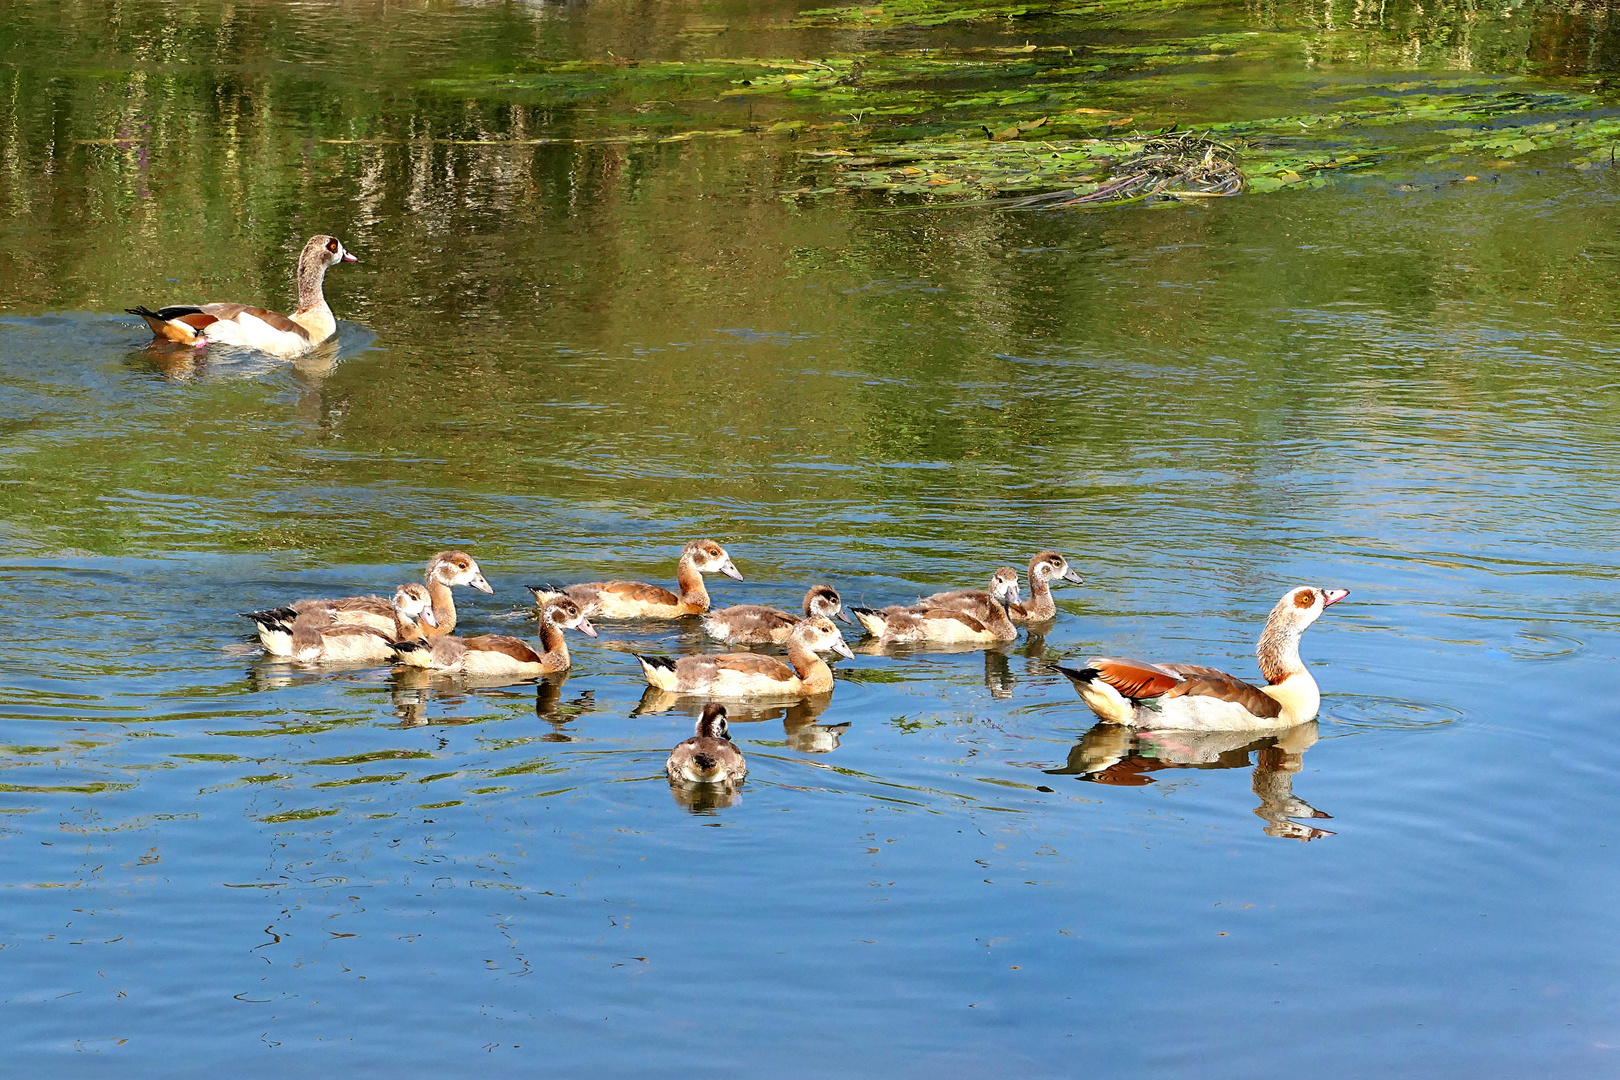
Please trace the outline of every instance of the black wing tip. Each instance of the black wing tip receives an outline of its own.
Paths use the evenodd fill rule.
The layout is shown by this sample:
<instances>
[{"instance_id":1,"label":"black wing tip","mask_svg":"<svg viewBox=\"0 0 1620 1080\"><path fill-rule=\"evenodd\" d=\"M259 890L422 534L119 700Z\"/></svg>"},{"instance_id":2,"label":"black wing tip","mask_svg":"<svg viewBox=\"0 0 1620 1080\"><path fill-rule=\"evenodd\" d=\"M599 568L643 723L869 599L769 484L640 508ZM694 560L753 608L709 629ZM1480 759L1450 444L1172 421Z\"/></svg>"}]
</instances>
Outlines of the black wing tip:
<instances>
[{"instance_id":1,"label":"black wing tip","mask_svg":"<svg viewBox=\"0 0 1620 1080\"><path fill-rule=\"evenodd\" d=\"M426 642L418 641L406 641L390 643L393 651L396 655L425 650L431 647Z\"/></svg>"},{"instance_id":2,"label":"black wing tip","mask_svg":"<svg viewBox=\"0 0 1620 1080\"><path fill-rule=\"evenodd\" d=\"M155 318L161 321L168 321L184 315L195 314L202 314L202 308L192 305L172 305L154 311L143 305L124 310L128 313L145 318Z\"/></svg>"},{"instance_id":3,"label":"black wing tip","mask_svg":"<svg viewBox=\"0 0 1620 1080\"><path fill-rule=\"evenodd\" d=\"M880 610L868 607L856 606L851 606L849 609L853 614L878 615Z\"/></svg>"},{"instance_id":4,"label":"black wing tip","mask_svg":"<svg viewBox=\"0 0 1620 1080\"><path fill-rule=\"evenodd\" d=\"M643 664L651 667L664 669L673 671L676 666L675 661L668 656L658 655L647 656L640 654L632 654Z\"/></svg>"},{"instance_id":5,"label":"black wing tip","mask_svg":"<svg viewBox=\"0 0 1620 1080\"><path fill-rule=\"evenodd\" d=\"M693 759L694 763L700 768L706 770L711 770L717 767L719 761L713 756L706 753L699 752L694 754Z\"/></svg>"},{"instance_id":6,"label":"black wing tip","mask_svg":"<svg viewBox=\"0 0 1620 1080\"><path fill-rule=\"evenodd\" d=\"M1076 683L1088 683L1098 678L1101 673L1096 667L1073 668L1058 664L1056 669L1061 672Z\"/></svg>"},{"instance_id":7,"label":"black wing tip","mask_svg":"<svg viewBox=\"0 0 1620 1080\"><path fill-rule=\"evenodd\" d=\"M268 609L236 613L240 616L266 626L279 627L283 624L293 622L297 617L297 612L291 607L280 607L272 609Z\"/></svg>"}]
</instances>

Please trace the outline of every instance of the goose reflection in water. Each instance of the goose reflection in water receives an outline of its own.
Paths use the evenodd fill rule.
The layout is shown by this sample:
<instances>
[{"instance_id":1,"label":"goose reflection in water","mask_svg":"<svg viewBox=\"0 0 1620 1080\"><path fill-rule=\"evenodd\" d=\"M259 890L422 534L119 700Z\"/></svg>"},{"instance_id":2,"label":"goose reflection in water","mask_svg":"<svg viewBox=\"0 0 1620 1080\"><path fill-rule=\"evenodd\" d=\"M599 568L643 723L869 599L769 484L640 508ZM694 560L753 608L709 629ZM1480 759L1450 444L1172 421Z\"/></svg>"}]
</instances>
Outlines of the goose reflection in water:
<instances>
[{"instance_id":1,"label":"goose reflection in water","mask_svg":"<svg viewBox=\"0 0 1620 1080\"><path fill-rule=\"evenodd\" d=\"M447 674L421 668L400 667L391 672L390 685L394 715L399 718L401 727L418 727L433 724L451 725L472 722L476 717L447 715L431 718L426 714L429 703L436 702L449 711L469 701L479 689L497 689L518 684L509 678L468 676L461 674ZM563 688L569 673L562 672L537 680L534 711L537 718L552 724L553 730L541 736L543 742L573 742L566 726L581 715L595 709L594 690L586 690L568 701L563 699Z\"/></svg>"},{"instance_id":2,"label":"goose reflection in water","mask_svg":"<svg viewBox=\"0 0 1620 1080\"><path fill-rule=\"evenodd\" d=\"M537 718L550 724L553 730L541 737L543 742L573 742L573 736L569 734L567 726L581 715L595 710L594 690L585 690L572 699L564 701L562 691L568 676L565 672L545 677L537 684L535 710Z\"/></svg>"},{"instance_id":3,"label":"goose reflection in water","mask_svg":"<svg viewBox=\"0 0 1620 1080\"><path fill-rule=\"evenodd\" d=\"M730 724L782 721L788 747L804 753L828 753L840 747L841 738L850 728L850 723L820 724L815 722L831 703L832 691L791 701L764 702L755 700L725 700L727 720ZM649 686L631 716L655 715L671 711L697 718L709 700L701 696L674 694Z\"/></svg>"},{"instance_id":4,"label":"goose reflection in water","mask_svg":"<svg viewBox=\"0 0 1620 1080\"><path fill-rule=\"evenodd\" d=\"M985 671L984 682L993 699L1004 700L1011 698L1020 678L1013 673L1010 661L1013 655L1020 655L1026 658L1025 676L1051 675L1056 669L1044 659L1046 652L1045 634L1037 630L1028 632L1022 645L1015 648L1011 645L999 648L987 649L984 654Z\"/></svg>"},{"instance_id":5,"label":"goose reflection in water","mask_svg":"<svg viewBox=\"0 0 1620 1080\"><path fill-rule=\"evenodd\" d=\"M258 379L272 372L289 376L300 389L300 412L310 420L312 407L318 411L320 385L337 369L344 346L335 337L291 361L245 350L227 348L210 358L192 346L154 339L149 345L123 354L123 366L129 370L145 373L167 382L234 382Z\"/></svg>"},{"instance_id":6,"label":"goose reflection in water","mask_svg":"<svg viewBox=\"0 0 1620 1080\"><path fill-rule=\"evenodd\" d=\"M731 808L741 803L743 796L738 788L728 785L670 783L669 789L676 804L691 813L697 815L708 815L717 810Z\"/></svg>"},{"instance_id":7,"label":"goose reflection in water","mask_svg":"<svg viewBox=\"0 0 1620 1080\"><path fill-rule=\"evenodd\" d=\"M1170 769L1238 769L1253 766L1252 788L1261 803L1253 812L1267 823L1263 831L1270 836L1308 841L1334 834L1292 819L1324 819L1332 817L1293 794L1293 776L1301 770L1303 755L1319 738L1315 720L1278 732L1230 731L1141 731L1120 725L1099 722L1070 751L1065 767L1044 771L1052 775L1073 775L1085 781L1120 786L1142 786L1154 782L1149 773Z\"/></svg>"}]
</instances>

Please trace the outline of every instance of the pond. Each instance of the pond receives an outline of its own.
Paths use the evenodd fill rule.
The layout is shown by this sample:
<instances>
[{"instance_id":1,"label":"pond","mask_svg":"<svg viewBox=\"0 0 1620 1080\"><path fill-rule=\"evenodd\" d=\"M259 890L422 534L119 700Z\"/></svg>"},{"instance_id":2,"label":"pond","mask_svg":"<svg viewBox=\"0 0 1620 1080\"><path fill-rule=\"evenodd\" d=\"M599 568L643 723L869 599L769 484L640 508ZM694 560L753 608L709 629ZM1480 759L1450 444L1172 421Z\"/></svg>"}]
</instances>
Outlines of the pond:
<instances>
[{"instance_id":1,"label":"pond","mask_svg":"<svg viewBox=\"0 0 1620 1080\"><path fill-rule=\"evenodd\" d=\"M725 1076L1610 1076L1620 1042L1614 671L1620 456L1620 181L1607 154L1618 53L1606 9L1543 3L1486 9L1147 3L1032 5L1020 15L929 0L816 14L811 3L523 4L21 0L0 13L0 512L8 603L0 623L0 985L15 1066L30 1076L284 1075L331 1067L412 1075L659 1074L690 1067ZM1086 580L1057 589L1057 621L998 649L874 649L853 629L830 696L730 710L749 778L732 796L670 787L662 768L703 703L652 697L633 654L712 651L696 622L600 621L565 677L500 686L382 666L307 667L266 659L241 613L307 596L389 591L446 547L472 553L495 592L456 591L461 633L534 634L529 585L621 577L671 584L682 544L703 536L723 543L745 580L708 579L717 602L792 605L817 581L868 607L907 601L1057 548ZM1323 698L1319 721L1286 737L1141 734L1098 725L1060 669L1099 654L1212 664L1255 679L1254 642L1273 602L1298 583L1351 590L1303 638ZM220 299L287 309L298 248L326 231L359 256L327 277L337 339L294 363L227 349L155 349L128 307ZM1172 124L1234 147L1248 193L1086 210L1011 210L1004 197L1079 185L1075 154L1114 168Z\"/></svg>"}]
</instances>

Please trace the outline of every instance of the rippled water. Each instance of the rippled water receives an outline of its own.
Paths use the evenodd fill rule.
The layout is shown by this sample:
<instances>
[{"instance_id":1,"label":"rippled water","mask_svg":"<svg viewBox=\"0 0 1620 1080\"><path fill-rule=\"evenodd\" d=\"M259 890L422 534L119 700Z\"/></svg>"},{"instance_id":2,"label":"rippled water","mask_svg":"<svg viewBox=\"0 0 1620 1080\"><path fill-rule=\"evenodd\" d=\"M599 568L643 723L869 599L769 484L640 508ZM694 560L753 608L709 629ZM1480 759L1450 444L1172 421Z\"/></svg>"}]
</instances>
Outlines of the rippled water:
<instances>
[{"instance_id":1,"label":"rippled water","mask_svg":"<svg viewBox=\"0 0 1620 1080\"><path fill-rule=\"evenodd\" d=\"M5 616L0 622L0 985L13 1059L30 1075L282 1074L332 1066L420 1075L705 1071L726 1075L1608 1076L1620 1040L1614 858L1615 517L1620 466L1615 182L1608 172L1522 165L1486 182L1397 191L1377 181L1200 206L1081 215L888 213L843 200L783 201L794 151L742 139L659 147L335 147L304 138L330 94L386 126L453 106L400 103L415 71L366 72L382 58L611 47L618 7L242 8L224 60L164 58L169 98L135 105L187 129L128 154L91 143L116 99L90 70L49 78L25 50L1 111L0 398ZM474 553L496 593L457 595L465 632L526 632L528 583L618 575L668 583L680 544L701 535L724 542L747 581L711 580L719 601L791 604L816 580L872 605L966 584L1050 544L1088 579L1060 590L1058 623L1001 651L856 653L827 699L731 712L750 778L728 806L671 791L661 767L700 703L656 708L629 652L707 649L694 625L604 624L562 681L485 688L372 668L302 669L263 660L238 612L303 595L388 589L448 545ZM1251 677L1253 639L1274 598L1301 581L1351 589L1304 639L1324 696L1320 724L1287 740L1126 734L1098 728L1053 664L1098 653L1216 663ZM363 260L328 279L341 338L311 361L151 351L125 307L205 296L284 303L289 259L316 228L336 232ZM74 56L141 54L142 14L170 20L170 47L223 32L213 3L105 8L29 2L5 16L26 43L63 19ZM671 5L634 31L680 55L688 26L766 14ZM375 55L336 50L320 19L376 20Z\"/></svg>"}]
</instances>

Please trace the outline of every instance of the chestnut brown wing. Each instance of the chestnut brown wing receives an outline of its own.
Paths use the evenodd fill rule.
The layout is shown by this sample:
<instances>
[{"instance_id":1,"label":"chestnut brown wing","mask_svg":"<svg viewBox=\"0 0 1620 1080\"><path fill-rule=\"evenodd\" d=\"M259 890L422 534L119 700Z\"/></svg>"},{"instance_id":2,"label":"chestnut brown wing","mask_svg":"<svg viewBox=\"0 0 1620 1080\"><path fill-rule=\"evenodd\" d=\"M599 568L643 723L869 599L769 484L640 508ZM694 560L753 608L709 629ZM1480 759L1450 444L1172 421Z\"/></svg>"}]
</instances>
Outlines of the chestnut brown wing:
<instances>
[{"instance_id":1,"label":"chestnut brown wing","mask_svg":"<svg viewBox=\"0 0 1620 1080\"><path fill-rule=\"evenodd\" d=\"M622 599L642 604L676 605L681 602L680 597L667 589L646 583L625 581L610 581L599 584L600 592L612 594Z\"/></svg>"},{"instance_id":2,"label":"chestnut brown wing","mask_svg":"<svg viewBox=\"0 0 1620 1080\"><path fill-rule=\"evenodd\" d=\"M970 630L975 633L984 633L988 630L983 622L966 611L954 608L940 608L928 607L921 609L921 613L929 620L949 619L961 622Z\"/></svg>"},{"instance_id":3,"label":"chestnut brown wing","mask_svg":"<svg viewBox=\"0 0 1620 1080\"><path fill-rule=\"evenodd\" d=\"M1239 704L1254 716L1261 718L1274 718L1280 715L1282 707L1280 702L1251 684L1216 669L1202 668L1199 674L1191 674L1183 681L1165 693L1163 697L1205 696Z\"/></svg>"},{"instance_id":4,"label":"chestnut brown wing","mask_svg":"<svg viewBox=\"0 0 1620 1080\"><path fill-rule=\"evenodd\" d=\"M738 629L769 631L786 628L790 629L798 620L789 613L763 605L741 605L711 613L713 617L722 618L735 624Z\"/></svg>"},{"instance_id":5,"label":"chestnut brown wing","mask_svg":"<svg viewBox=\"0 0 1620 1080\"><path fill-rule=\"evenodd\" d=\"M709 657L718 668L775 679L786 682L797 677L793 668L777 657L752 653L727 653Z\"/></svg>"},{"instance_id":6,"label":"chestnut brown wing","mask_svg":"<svg viewBox=\"0 0 1620 1080\"><path fill-rule=\"evenodd\" d=\"M1111 686L1126 698L1137 700L1159 697L1181 684L1184 676L1171 667L1121 658L1093 657L1087 661L1087 667L1097 670L1099 679Z\"/></svg>"},{"instance_id":7,"label":"chestnut brown wing","mask_svg":"<svg viewBox=\"0 0 1620 1080\"><path fill-rule=\"evenodd\" d=\"M539 664L543 658L530 646L520 639L514 637L493 635L486 635L463 639L464 647L470 651L494 652L503 654L520 663L529 664Z\"/></svg>"}]
</instances>

